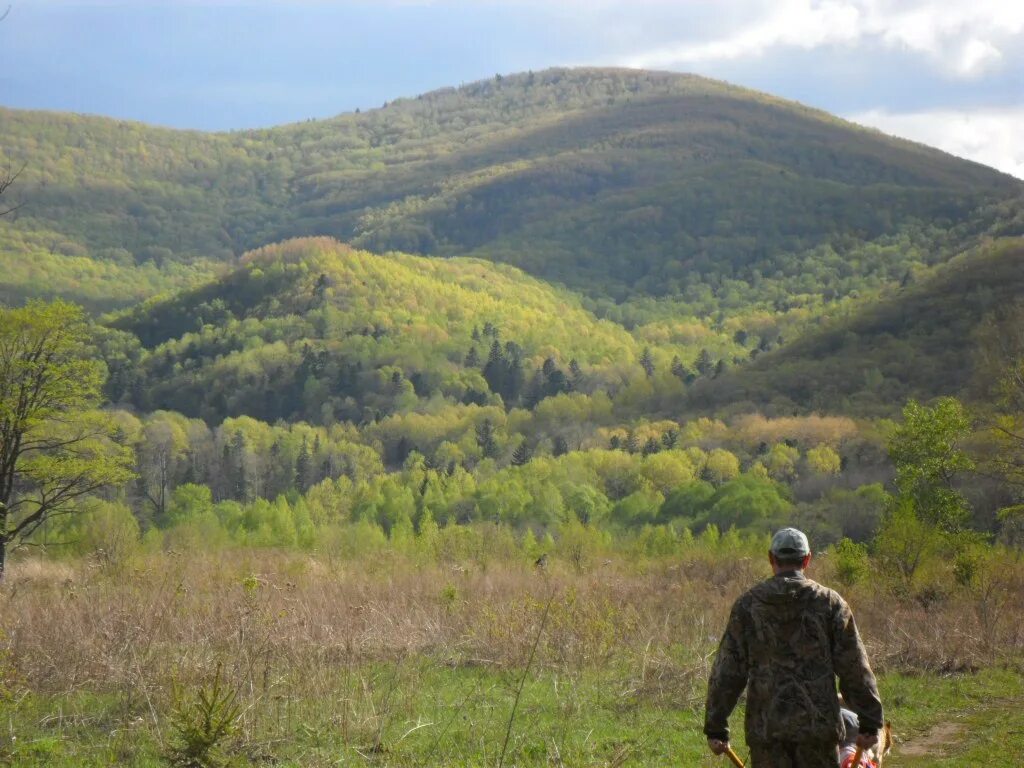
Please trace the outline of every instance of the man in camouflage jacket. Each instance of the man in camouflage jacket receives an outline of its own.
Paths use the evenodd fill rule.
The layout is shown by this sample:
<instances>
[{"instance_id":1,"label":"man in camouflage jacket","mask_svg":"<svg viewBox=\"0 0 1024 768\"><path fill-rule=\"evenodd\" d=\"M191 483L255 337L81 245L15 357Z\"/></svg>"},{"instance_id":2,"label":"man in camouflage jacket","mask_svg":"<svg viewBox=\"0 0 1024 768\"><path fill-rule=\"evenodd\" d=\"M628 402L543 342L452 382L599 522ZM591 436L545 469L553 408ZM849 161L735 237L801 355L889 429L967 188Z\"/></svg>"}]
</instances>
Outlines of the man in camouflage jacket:
<instances>
[{"instance_id":1,"label":"man in camouflage jacket","mask_svg":"<svg viewBox=\"0 0 1024 768\"><path fill-rule=\"evenodd\" d=\"M735 603L710 676L706 706L705 732L711 752L722 754L729 745L728 720L742 691L747 690L745 732L754 768L837 768L838 746L845 733L836 690L836 677L848 706L859 716L860 730L856 742L866 749L875 744L883 716L876 681L848 605L839 594L803 576L811 557L806 535L789 527L774 534L769 556L775 575L742 595Z\"/></svg>"}]
</instances>

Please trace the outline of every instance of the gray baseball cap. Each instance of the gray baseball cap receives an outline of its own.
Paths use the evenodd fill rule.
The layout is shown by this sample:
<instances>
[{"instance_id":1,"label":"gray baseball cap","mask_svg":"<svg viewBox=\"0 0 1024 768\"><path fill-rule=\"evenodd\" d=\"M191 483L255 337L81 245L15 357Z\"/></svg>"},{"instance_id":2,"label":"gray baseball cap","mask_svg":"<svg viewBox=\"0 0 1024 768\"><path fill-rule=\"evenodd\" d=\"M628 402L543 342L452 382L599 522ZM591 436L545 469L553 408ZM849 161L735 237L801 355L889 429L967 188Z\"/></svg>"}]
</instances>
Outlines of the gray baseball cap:
<instances>
[{"instance_id":1,"label":"gray baseball cap","mask_svg":"<svg viewBox=\"0 0 1024 768\"><path fill-rule=\"evenodd\" d=\"M805 534L796 528L783 528L775 533L771 542L770 551L773 555L788 557L803 557L810 554L809 542Z\"/></svg>"}]
</instances>

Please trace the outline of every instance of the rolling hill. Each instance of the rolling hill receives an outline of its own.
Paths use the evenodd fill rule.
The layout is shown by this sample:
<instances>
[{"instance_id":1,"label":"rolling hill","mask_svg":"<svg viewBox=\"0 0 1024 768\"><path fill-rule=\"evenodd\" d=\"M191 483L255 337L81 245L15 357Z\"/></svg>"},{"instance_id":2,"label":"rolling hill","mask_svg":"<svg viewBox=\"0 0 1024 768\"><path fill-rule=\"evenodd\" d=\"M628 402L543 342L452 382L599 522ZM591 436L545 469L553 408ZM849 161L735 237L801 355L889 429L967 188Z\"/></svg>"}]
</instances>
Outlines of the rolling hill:
<instances>
[{"instance_id":1,"label":"rolling hill","mask_svg":"<svg viewBox=\"0 0 1024 768\"><path fill-rule=\"evenodd\" d=\"M0 146L13 164L26 166L16 193L25 206L0 228L1 298L60 294L100 307L122 306L171 287L195 285L252 248L293 236L328 235L378 253L394 249L438 256L470 255L515 265L604 301L666 296L702 313L724 306L771 305L784 295L810 292L835 298L860 288L892 283L913 263L938 263L999 223L998 204L1021 195L1022 183L988 168L861 128L790 102L693 76L623 70L554 70L503 77L393 102L375 110L275 128L219 134L170 130L94 117L0 109ZM900 241L899 259L865 258L862 251ZM823 252L843 265L844 279L836 280Z\"/></svg>"},{"instance_id":2,"label":"rolling hill","mask_svg":"<svg viewBox=\"0 0 1024 768\"><path fill-rule=\"evenodd\" d=\"M596 318L581 306L579 298L508 267L471 259L432 259L395 253L380 257L325 238L295 239L245 254L239 268L196 289L144 303L111 318L105 351L114 373L110 382L112 400L127 400L145 410L170 409L216 422L228 416L248 415L268 421L301 419L332 424L335 420L368 422L392 413L425 407L430 399L464 404L525 403L577 388L586 376L609 375L634 363L641 353L638 342L621 326Z\"/></svg>"},{"instance_id":3,"label":"rolling hill","mask_svg":"<svg viewBox=\"0 0 1024 768\"><path fill-rule=\"evenodd\" d=\"M1024 237L997 239L962 254L919 282L888 290L881 298L855 305L848 314L830 319L823 326L712 381L699 381L688 394L689 407L699 410L760 408L784 414L792 410L893 416L910 396L924 401L941 395L972 395L968 390L977 371L979 330L985 321L1019 301L1024 292Z\"/></svg>"}]
</instances>

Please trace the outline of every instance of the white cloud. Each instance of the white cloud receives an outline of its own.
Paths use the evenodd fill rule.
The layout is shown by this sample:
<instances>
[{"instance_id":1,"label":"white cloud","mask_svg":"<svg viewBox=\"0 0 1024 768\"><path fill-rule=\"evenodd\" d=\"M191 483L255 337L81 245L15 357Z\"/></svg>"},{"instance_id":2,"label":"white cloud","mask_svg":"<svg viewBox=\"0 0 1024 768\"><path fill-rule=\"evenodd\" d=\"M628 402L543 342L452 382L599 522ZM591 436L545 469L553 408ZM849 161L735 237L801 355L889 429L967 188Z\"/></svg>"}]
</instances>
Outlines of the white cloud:
<instances>
[{"instance_id":1,"label":"white cloud","mask_svg":"<svg viewBox=\"0 0 1024 768\"><path fill-rule=\"evenodd\" d=\"M1003 46L1024 33L1024 2L1016 0L768 0L750 4L750 22L720 37L703 41L684 40L677 44L644 51L622 59L623 65L639 67L671 67L758 57L775 48L814 49L829 46L854 47L875 44L891 49L908 51L924 56L951 75L973 79L998 66L1003 57Z\"/></svg>"},{"instance_id":2,"label":"white cloud","mask_svg":"<svg viewBox=\"0 0 1024 768\"><path fill-rule=\"evenodd\" d=\"M972 38L964 44L954 66L958 74L967 77L971 77L982 73L1002 58L1002 52L989 41Z\"/></svg>"},{"instance_id":3,"label":"white cloud","mask_svg":"<svg viewBox=\"0 0 1024 768\"><path fill-rule=\"evenodd\" d=\"M960 110L941 110L907 113L894 113L881 110L875 110L846 116L854 122L877 128L883 132L933 146L954 155L979 162L1024 180L1024 106L1002 109Z\"/></svg>"}]
</instances>

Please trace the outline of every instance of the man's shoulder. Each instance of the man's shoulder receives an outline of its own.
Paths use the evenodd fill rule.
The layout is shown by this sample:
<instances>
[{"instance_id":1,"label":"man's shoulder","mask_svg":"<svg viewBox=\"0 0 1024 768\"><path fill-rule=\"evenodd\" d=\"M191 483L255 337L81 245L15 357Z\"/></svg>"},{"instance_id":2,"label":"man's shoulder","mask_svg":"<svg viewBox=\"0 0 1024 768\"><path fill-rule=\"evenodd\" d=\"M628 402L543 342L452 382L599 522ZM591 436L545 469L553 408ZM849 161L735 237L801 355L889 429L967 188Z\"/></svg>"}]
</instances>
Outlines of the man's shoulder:
<instances>
[{"instance_id":1,"label":"man's shoulder","mask_svg":"<svg viewBox=\"0 0 1024 768\"><path fill-rule=\"evenodd\" d=\"M806 583L818 594L831 600L841 602L845 602L841 595L836 591L811 579L805 579Z\"/></svg>"},{"instance_id":2,"label":"man's shoulder","mask_svg":"<svg viewBox=\"0 0 1024 768\"><path fill-rule=\"evenodd\" d=\"M800 598L822 604L826 603L836 607L845 606L846 602L837 591L804 576L798 580L776 577L772 577L756 584L740 596L737 601L737 605L748 606L754 602L787 592L799 594Z\"/></svg>"}]
</instances>

